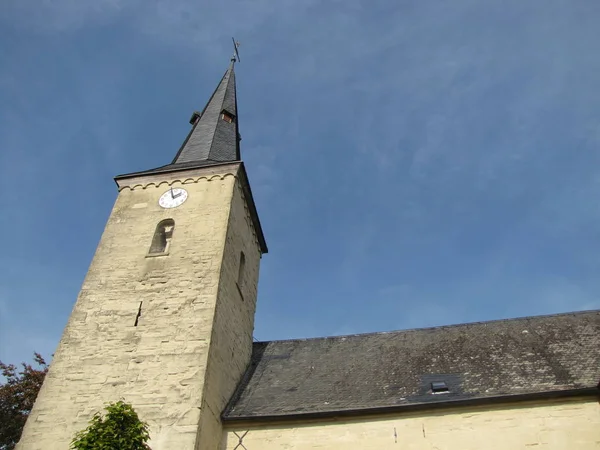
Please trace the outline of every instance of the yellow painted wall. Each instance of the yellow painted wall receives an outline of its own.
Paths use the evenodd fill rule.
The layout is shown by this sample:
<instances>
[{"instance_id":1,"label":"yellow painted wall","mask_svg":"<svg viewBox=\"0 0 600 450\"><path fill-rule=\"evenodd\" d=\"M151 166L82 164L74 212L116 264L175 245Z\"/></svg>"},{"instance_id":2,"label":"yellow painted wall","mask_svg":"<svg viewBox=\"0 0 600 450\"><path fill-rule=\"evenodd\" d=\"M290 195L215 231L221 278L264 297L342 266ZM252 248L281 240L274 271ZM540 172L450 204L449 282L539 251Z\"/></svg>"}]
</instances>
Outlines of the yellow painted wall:
<instances>
[{"instance_id":1,"label":"yellow painted wall","mask_svg":"<svg viewBox=\"0 0 600 450\"><path fill-rule=\"evenodd\" d=\"M17 448L21 450L65 450L76 431L85 428L89 419L107 402L122 399L133 404L141 419L149 422L152 450L213 450L222 436L219 415L233 391L250 358L260 255L259 247L238 180L239 164L120 180L120 191L44 383ZM157 223L171 217L176 224L167 256L147 257ZM184 188L190 193L187 201L177 209L159 208L158 199L171 186ZM240 294L236 286L240 250L246 253L246 282ZM214 437L213 442L199 447L197 437L201 421ZM215 371L226 373L226 377L215 379ZM142 308L137 327L135 321L141 301Z\"/></svg>"},{"instance_id":2,"label":"yellow painted wall","mask_svg":"<svg viewBox=\"0 0 600 450\"><path fill-rule=\"evenodd\" d=\"M505 450L521 449L584 450L600 449L600 407L598 399L552 400L517 405L459 408L381 416L373 416L357 419L256 426L228 426L221 450L241 449L238 437L247 432L242 442L246 450L312 450L316 449L339 450L382 450L386 449L413 450Z\"/></svg>"}]
</instances>

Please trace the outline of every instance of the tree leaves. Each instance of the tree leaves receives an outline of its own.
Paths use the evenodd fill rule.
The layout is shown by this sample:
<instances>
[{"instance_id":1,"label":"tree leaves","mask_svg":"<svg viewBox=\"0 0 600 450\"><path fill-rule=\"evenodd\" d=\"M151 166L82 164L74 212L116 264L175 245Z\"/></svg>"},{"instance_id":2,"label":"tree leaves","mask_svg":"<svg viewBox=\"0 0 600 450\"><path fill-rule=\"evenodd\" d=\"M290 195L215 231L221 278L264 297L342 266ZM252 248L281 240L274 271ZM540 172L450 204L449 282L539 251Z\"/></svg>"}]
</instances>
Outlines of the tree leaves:
<instances>
[{"instance_id":1,"label":"tree leaves","mask_svg":"<svg viewBox=\"0 0 600 450\"><path fill-rule=\"evenodd\" d=\"M96 413L90 420L89 425L86 429L76 433L70 448L74 450L151 450L146 443L149 439L148 425L140 420L132 406L122 401L114 403L110 403L105 407L107 414L103 417L100 413Z\"/></svg>"},{"instance_id":2,"label":"tree leaves","mask_svg":"<svg viewBox=\"0 0 600 450\"><path fill-rule=\"evenodd\" d=\"M32 408L43 382L48 369L46 362L40 354L34 352L34 361L41 368L35 369L30 364L22 363L22 369L19 373L16 366L11 364L5 364L0 360L0 372L6 379L5 383L0 385L0 450L10 450L14 449L21 436L23 428Z\"/></svg>"},{"instance_id":3,"label":"tree leaves","mask_svg":"<svg viewBox=\"0 0 600 450\"><path fill-rule=\"evenodd\" d=\"M48 370L48 366L40 354L34 352L34 361L40 368L35 368L29 364L23 363L20 372L15 365L0 363L0 372L6 379L5 383L0 385L0 450L13 450L20 438L26 421L30 413ZM71 444L71 450L151 450L146 442L150 439L148 425L140 420L132 406L122 401L107 404L105 417L98 412L92 417L87 428L77 433Z\"/></svg>"}]
</instances>

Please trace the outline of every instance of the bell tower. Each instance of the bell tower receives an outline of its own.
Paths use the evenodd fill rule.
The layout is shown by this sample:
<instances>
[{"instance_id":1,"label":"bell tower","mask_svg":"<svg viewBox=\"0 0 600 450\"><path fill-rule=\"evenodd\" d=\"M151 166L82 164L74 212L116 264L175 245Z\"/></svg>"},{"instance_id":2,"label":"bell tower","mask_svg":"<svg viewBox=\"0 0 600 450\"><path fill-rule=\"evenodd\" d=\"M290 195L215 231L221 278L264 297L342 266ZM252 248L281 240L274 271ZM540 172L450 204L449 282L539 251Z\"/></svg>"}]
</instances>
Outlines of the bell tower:
<instances>
[{"instance_id":1,"label":"bell tower","mask_svg":"<svg viewBox=\"0 0 600 450\"><path fill-rule=\"evenodd\" d=\"M122 399L132 404L142 419L149 423L152 450L213 450L218 448L222 433L220 415L250 361L260 259L267 249L240 152L234 62L234 58L202 112L193 112L191 119L192 129L171 163L155 169L117 176L118 195L45 381L18 445L19 450L65 450L75 432L86 427L88 420L108 402Z\"/></svg>"}]
</instances>

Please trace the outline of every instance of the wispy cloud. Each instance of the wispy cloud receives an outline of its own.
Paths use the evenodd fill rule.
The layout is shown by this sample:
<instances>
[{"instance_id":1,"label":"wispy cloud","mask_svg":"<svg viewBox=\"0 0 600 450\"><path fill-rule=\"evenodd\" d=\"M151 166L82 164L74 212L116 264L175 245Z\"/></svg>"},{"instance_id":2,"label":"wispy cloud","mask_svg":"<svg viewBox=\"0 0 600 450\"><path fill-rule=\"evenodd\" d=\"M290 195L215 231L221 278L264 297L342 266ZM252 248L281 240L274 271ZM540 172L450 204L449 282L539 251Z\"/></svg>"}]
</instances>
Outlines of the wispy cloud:
<instances>
[{"instance_id":1,"label":"wispy cloud","mask_svg":"<svg viewBox=\"0 0 600 450\"><path fill-rule=\"evenodd\" d=\"M12 236L0 261L31 277L15 283L2 279L3 313L18 337L29 317L14 305L14 298L45 315L58 308L52 327L30 334L41 341L20 340L10 350L3 341L0 354L29 355L35 346L59 336L116 194L110 178L115 174L168 163L187 132L189 112L201 108L227 65L233 35L242 42L238 78L242 150L271 253L262 260L257 336L262 338L371 331L597 307L599 197L600 89L595 43L600 39L598 1L510 1L406 2L232 1L207 5L189 0L7 1L0 4L0 40L5 63L0 69L0 184L7 213L0 216L0 233ZM39 301L38 293L20 287L33 282L45 285L48 301Z\"/></svg>"},{"instance_id":2,"label":"wispy cloud","mask_svg":"<svg viewBox=\"0 0 600 450\"><path fill-rule=\"evenodd\" d=\"M85 26L101 25L111 21L126 10L127 4L131 8L135 8L141 2L137 1L109 0L101 0L93 2L82 2L75 0L55 0L51 1L45 0L9 0L0 6L0 10L5 23L9 23L16 28L23 29L29 32L44 33L69 32L78 30Z\"/></svg>"}]
</instances>

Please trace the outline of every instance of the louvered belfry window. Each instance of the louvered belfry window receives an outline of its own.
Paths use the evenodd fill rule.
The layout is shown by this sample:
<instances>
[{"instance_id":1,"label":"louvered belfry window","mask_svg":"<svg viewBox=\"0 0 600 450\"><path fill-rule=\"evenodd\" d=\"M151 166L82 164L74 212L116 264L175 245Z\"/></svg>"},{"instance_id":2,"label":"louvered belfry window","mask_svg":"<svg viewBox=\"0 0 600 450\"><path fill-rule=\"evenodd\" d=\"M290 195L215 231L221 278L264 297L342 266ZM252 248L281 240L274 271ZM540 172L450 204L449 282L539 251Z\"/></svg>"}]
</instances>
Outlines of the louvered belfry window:
<instances>
[{"instance_id":1,"label":"louvered belfry window","mask_svg":"<svg viewBox=\"0 0 600 450\"><path fill-rule=\"evenodd\" d=\"M235 117L234 115L225 110L224 109L221 113L221 116L222 120L227 121L225 122L231 123L234 121Z\"/></svg>"}]
</instances>

